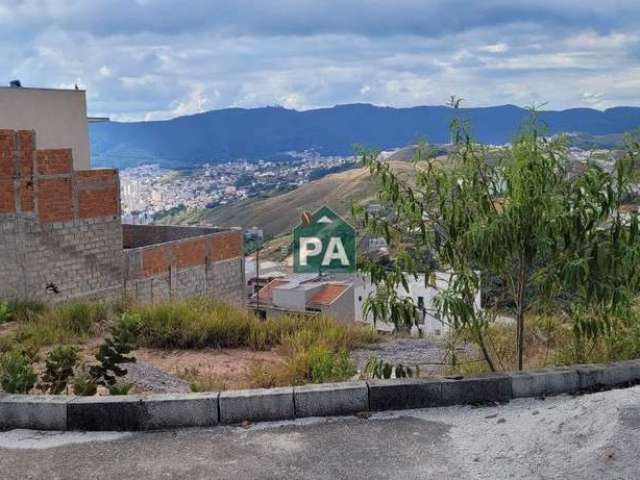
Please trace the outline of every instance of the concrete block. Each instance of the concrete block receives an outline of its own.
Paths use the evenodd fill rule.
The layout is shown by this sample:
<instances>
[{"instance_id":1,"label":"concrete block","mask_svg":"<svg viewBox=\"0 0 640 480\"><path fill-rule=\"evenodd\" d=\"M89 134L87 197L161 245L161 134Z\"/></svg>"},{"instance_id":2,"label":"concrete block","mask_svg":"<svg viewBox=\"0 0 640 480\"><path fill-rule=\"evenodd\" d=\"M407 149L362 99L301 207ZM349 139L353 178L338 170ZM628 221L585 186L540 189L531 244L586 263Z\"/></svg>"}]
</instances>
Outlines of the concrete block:
<instances>
[{"instance_id":1,"label":"concrete block","mask_svg":"<svg viewBox=\"0 0 640 480\"><path fill-rule=\"evenodd\" d=\"M219 392L206 392L194 394L175 394L153 395L142 401L145 412L145 419L141 429L148 430L175 428L214 426L219 423L219 412L218 408Z\"/></svg>"},{"instance_id":2,"label":"concrete block","mask_svg":"<svg viewBox=\"0 0 640 480\"><path fill-rule=\"evenodd\" d=\"M141 398L133 396L97 396L93 397L79 397L67 404L67 426L69 430L94 431L105 431L142 430L148 419Z\"/></svg>"},{"instance_id":3,"label":"concrete block","mask_svg":"<svg viewBox=\"0 0 640 480\"><path fill-rule=\"evenodd\" d=\"M512 399L512 388L511 377L507 375L497 374L489 374L480 376L453 380L446 379L442 381L442 405L469 404L491 402L506 402Z\"/></svg>"},{"instance_id":4,"label":"concrete block","mask_svg":"<svg viewBox=\"0 0 640 480\"><path fill-rule=\"evenodd\" d=\"M604 365L600 375L600 383L604 386L608 387L619 386L623 386L629 383L634 375L634 369L632 365L626 362L617 362Z\"/></svg>"},{"instance_id":5,"label":"concrete block","mask_svg":"<svg viewBox=\"0 0 640 480\"><path fill-rule=\"evenodd\" d=\"M362 411L367 411L369 408L369 403L368 390L366 382L345 382L328 384L308 385L294 388L294 395L295 413L296 417L347 415Z\"/></svg>"},{"instance_id":6,"label":"concrete block","mask_svg":"<svg viewBox=\"0 0 640 480\"><path fill-rule=\"evenodd\" d=\"M640 360L634 359L635 360L630 360L618 362L620 364L628 366L629 370L629 381L632 383L640 382Z\"/></svg>"},{"instance_id":7,"label":"concrete block","mask_svg":"<svg viewBox=\"0 0 640 480\"><path fill-rule=\"evenodd\" d=\"M597 388L601 388L603 385L603 372L605 368L603 365L597 364L584 364L582 365L577 365L576 368L579 378L581 390L587 390Z\"/></svg>"},{"instance_id":8,"label":"concrete block","mask_svg":"<svg viewBox=\"0 0 640 480\"><path fill-rule=\"evenodd\" d=\"M148 397L122 396L80 397L69 403L67 421L69 430L92 430L96 431L123 430L149 430L173 428L213 426L219 424L218 402L219 392L207 392L196 394L178 394L152 395Z\"/></svg>"},{"instance_id":9,"label":"concrete block","mask_svg":"<svg viewBox=\"0 0 640 480\"><path fill-rule=\"evenodd\" d=\"M572 368L555 368L544 371L543 373L545 380L545 394L551 396L567 393L568 394L577 392L580 388L580 378L578 372Z\"/></svg>"},{"instance_id":10,"label":"concrete block","mask_svg":"<svg viewBox=\"0 0 640 480\"><path fill-rule=\"evenodd\" d=\"M513 372L509 374L511 379L512 387L512 392L513 398L540 397L545 396L545 377L543 372Z\"/></svg>"},{"instance_id":11,"label":"concrete block","mask_svg":"<svg viewBox=\"0 0 640 480\"><path fill-rule=\"evenodd\" d=\"M28 429L51 430L65 430L67 427L67 405L75 397L65 396L33 395L4 395L0 397L0 430L5 429L23 428Z\"/></svg>"},{"instance_id":12,"label":"concrete block","mask_svg":"<svg viewBox=\"0 0 640 480\"><path fill-rule=\"evenodd\" d=\"M369 393L369 408L374 411L421 408L438 406L442 405L442 382L438 380L406 379L391 379L387 380L374 380L368 381Z\"/></svg>"},{"instance_id":13,"label":"concrete block","mask_svg":"<svg viewBox=\"0 0 640 480\"><path fill-rule=\"evenodd\" d=\"M254 422L259 421L268 421L290 419L295 418L293 387L284 387L271 389L258 389L222 392L219 397L220 421L225 424L240 423L246 420Z\"/></svg>"}]
</instances>

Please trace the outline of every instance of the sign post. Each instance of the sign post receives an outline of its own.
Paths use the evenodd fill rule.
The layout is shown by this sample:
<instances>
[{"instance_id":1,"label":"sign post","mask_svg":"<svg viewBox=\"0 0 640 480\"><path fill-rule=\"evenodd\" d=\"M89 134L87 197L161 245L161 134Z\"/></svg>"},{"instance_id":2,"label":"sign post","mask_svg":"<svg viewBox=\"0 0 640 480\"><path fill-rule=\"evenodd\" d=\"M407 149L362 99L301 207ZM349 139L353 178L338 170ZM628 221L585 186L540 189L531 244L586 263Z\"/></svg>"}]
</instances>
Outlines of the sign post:
<instances>
[{"instance_id":1,"label":"sign post","mask_svg":"<svg viewBox=\"0 0 640 480\"><path fill-rule=\"evenodd\" d=\"M327 206L321 208L312 215L304 213L302 223L293 229L293 241L294 273L347 273L356 271L356 238L355 229Z\"/></svg>"}]
</instances>

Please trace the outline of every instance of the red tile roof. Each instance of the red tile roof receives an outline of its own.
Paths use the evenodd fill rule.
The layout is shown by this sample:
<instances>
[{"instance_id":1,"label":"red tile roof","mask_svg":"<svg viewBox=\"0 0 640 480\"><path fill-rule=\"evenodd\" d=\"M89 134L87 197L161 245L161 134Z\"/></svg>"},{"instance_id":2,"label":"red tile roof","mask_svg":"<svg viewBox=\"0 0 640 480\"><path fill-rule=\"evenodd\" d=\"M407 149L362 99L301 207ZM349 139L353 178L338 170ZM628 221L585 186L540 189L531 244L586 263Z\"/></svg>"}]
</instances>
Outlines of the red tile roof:
<instances>
[{"instance_id":1,"label":"red tile roof","mask_svg":"<svg viewBox=\"0 0 640 480\"><path fill-rule=\"evenodd\" d=\"M289 280L279 279L274 279L262 288L259 292L260 301L264 302L267 301L271 301L273 293L274 288L287 284ZM254 294L253 296L254 300L258 294Z\"/></svg>"},{"instance_id":2,"label":"red tile roof","mask_svg":"<svg viewBox=\"0 0 640 480\"><path fill-rule=\"evenodd\" d=\"M309 303L313 304L324 305L330 305L336 300L347 290L348 286L341 284L325 284L322 289L321 289L310 299Z\"/></svg>"}]
</instances>

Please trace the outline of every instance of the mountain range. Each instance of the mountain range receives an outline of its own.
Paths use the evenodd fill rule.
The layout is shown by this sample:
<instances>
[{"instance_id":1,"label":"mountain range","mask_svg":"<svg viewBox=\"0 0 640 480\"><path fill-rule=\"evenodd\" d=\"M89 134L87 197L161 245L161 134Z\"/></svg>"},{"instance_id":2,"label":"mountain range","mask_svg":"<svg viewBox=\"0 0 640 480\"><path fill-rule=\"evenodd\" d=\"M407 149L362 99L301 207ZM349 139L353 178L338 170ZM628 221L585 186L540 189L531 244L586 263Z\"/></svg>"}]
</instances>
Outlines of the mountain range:
<instances>
[{"instance_id":1,"label":"mountain range","mask_svg":"<svg viewBox=\"0 0 640 480\"><path fill-rule=\"evenodd\" d=\"M133 122L129 123L113 122L91 124L90 133L93 165L123 168L148 163L156 163L169 168L186 168L205 163L217 163L241 158L278 160L287 158L288 152L312 149L324 155L350 155L357 144L382 150L402 147L423 138L434 144L443 144L449 142L449 123L456 116L469 121L474 138L482 143L503 144L511 140L529 114L527 110L513 105L458 109L442 106L421 106L406 108L381 107L368 104L350 104L327 108L299 111L277 107L269 107L248 109L232 108L211 111L164 121ZM620 134L640 127L640 107L615 107L603 111L586 108L539 112L539 117L549 134L565 132L578 134L592 143L598 144L598 138L606 139L605 144L620 138Z\"/></svg>"}]
</instances>

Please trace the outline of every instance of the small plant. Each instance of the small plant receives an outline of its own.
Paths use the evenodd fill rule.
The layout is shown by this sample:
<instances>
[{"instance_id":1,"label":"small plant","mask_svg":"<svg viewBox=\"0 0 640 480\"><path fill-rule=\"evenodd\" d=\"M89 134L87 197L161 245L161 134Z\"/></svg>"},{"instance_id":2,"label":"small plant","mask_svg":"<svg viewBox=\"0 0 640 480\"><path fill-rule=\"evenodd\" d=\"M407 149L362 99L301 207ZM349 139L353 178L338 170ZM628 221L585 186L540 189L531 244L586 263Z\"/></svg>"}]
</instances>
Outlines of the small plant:
<instances>
[{"instance_id":1,"label":"small plant","mask_svg":"<svg viewBox=\"0 0 640 480\"><path fill-rule=\"evenodd\" d=\"M73 381L73 390L75 395L82 396L94 396L97 392L97 386L87 371L85 365L83 365L81 370L76 376Z\"/></svg>"},{"instance_id":2,"label":"small plant","mask_svg":"<svg viewBox=\"0 0 640 480\"><path fill-rule=\"evenodd\" d=\"M337 353L332 352L320 347L311 350L309 354L309 378L312 383L323 383L329 381L343 381L353 376L357 371L349 359L348 353L344 351Z\"/></svg>"},{"instance_id":3,"label":"small plant","mask_svg":"<svg viewBox=\"0 0 640 480\"><path fill-rule=\"evenodd\" d=\"M39 388L44 392L48 392L56 395L62 393L66 388L70 378L73 377L74 370L79 361L79 348L75 346L59 346L49 352L46 359L45 370L42 376Z\"/></svg>"},{"instance_id":4,"label":"small plant","mask_svg":"<svg viewBox=\"0 0 640 480\"><path fill-rule=\"evenodd\" d=\"M133 384L115 384L109 387L109 391L110 395L127 395L133 386Z\"/></svg>"},{"instance_id":5,"label":"small plant","mask_svg":"<svg viewBox=\"0 0 640 480\"><path fill-rule=\"evenodd\" d=\"M32 390L37 380L37 376L32 368L31 363L28 357L25 353L17 351L14 351L5 353L0 356L0 385L5 392L12 393L25 394Z\"/></svg>"},{"instance_id":6,"label":"small plant","mask_svg":"<svg viewBox=\"0 0 640 480\"><path fill-rule=\"evenodd\" d=\"M5 302L0 301L0 325L9 322L11 319L11 312L8 304Z\"/></svg>"},{"instance_id":7,"label":"small plant","mask_svg":"<svg viewBox=\"0 0 640 480\"><path fill-rule=\"evenodd\" d=\"M129 314L125 313L111 329L111 336L105 339L104 343L100 346L96 358L100 364L90 367L90 375L96 384L108 387L112 387L116 384L117 378L127 375L127 370L121 367L122 364L135 362L136 358L127 356L135 347L141 324L140 316L136 314Z\"/></svg>"},{"instance_id":8,"label":"small plant","mask_svg":"<svg viewBox=\"0 0 640 480\"><path fill-rule=\"evenodd\" d=\"M408 378L419 377L420 373L419 367L416 364L415 369L413 369L400 363L396 365L391 364L373 356L369 358L365 367L364 374L365 378L378 379L387 379L391 378L395 371L395 378Z\"/></svg>"}]
</instances>

